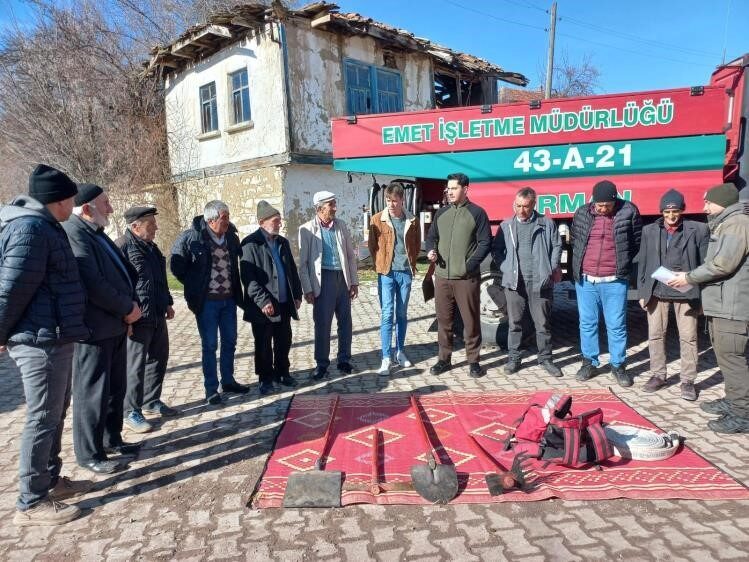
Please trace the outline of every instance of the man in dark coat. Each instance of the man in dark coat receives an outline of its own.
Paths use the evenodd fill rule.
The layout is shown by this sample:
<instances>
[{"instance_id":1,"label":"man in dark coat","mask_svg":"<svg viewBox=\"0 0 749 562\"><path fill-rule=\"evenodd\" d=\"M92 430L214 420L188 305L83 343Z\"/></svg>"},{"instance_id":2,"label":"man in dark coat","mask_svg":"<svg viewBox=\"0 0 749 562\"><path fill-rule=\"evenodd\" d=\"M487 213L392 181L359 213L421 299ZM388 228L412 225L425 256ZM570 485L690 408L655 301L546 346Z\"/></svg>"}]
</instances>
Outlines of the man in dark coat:
<instances>
[{"instance_id":1,"label":"man in dark coat","mask_svg":"<svg viewBox=\"0 0 749 562\"><path fill-rule=\"evenodd\" d=\"M246 394L249 390L248 386L237 383L234 377L234 359L237 337L237 307L243 308L243 299L239 273L239 261L241 249L236 227L230 222L229 207L222 201L214 200L206 204L203 215L195 217L191 228L182 233L172 246L170 263L171 271L184 286L184 296L191 311L195 314L202 344L202 366L207 404L218 405L223 402L219 390L216 355L219 333L221 339L220 362L221 387L224 392Z\"/></svg>"},{"instance_id":2,"label":"man in dark coat","mask_svg":"<svg viewBox=\"0 0 749 562\"><path fill-rule=\"evenodd\" d=\"M681 192L671 189L665 193L660 202L662 218L643 228L640 251L638 255L638 284L640 304L647 312L651 377L643 389L648 392L654 392L665 386L667 377L665 343L670 309L673 305L679 335L681 367L681 398L691 401L698 399L694 384L697 374L698 348L697 343L697 323L701 308L699 287L694 286L684 293L652 278L652 274L660 267L676 272L690 271L701 265L705 257L709 241L709 230L706 224L681 218L685 208L685 201Z\"/></svg>"},{"instance_id":3,"label":"man in dark coat","mask_svg":"<svg viewBox=\"0 0 749 562\"><path fill-rule=\"evenodd\" d=\"M632 386L633 380L626 370L627 325L626 320L626 303L632 264L639 250L642 226L639 210L634 204L618 198L616 186L608 180L603 180L594 185L591 203L580 207L574 214L571 231L573 248L572 263L580 322L580 341L582 356L582 365L577 374L577 380L589 380L599 366L599 315L603 313L607 334L611 371L619 384L625 387Z\"/></svg>"},{"instance_id":4,"label":"man in dark coat","mask_svg":"<svg viewBox=\"0 0 749 562\"><path fill-rule=\"evenodd\" d=\"M167 283L165 258L154 241L158 226L156 220L157 209L153 207L136 206L129 209L123 214L128 227L122 237L117 240L117 245L137 273L136 294L143 315L133 326L127 342L127 388L124 407L124 422L131 430L141 433L151 431L153 427L143 416L143 412L167 417L177 415L178 411L165 404L160 398L169 355L169 339L166 321L174 317L173 301Z\"/></svg>"},{"instance_id":5,"label":"man in dark coat","mask_svg":"<svg viewBox=\"0 0 749 562\"><path fill-rule=\"evenodd\" d=\"M91 482L75 482L61 476L61 439L66 411L70 402L71 374L74 342L89 337L83 318L86 297L80 280L77 266L66 235L59 223L70 217L78 187L63 172L44 165L38 165L29 177L29 196L20 196L0 211L0 354L7 350L19 369L27 407L27 417L20 441L19 464L19 495L13 520L15 526L58 525L75 519L80 513L78 507L59 502L91 488Z\"/></svg>"},{"instance_id":6,"label":"man in dark coat","mask_svg":"<svg viewBox=\"0 0 749 562\"><path fill-rule=\"evenodd\" d=\"M265 201L260 201L257 208L257 218L260 228L242 241L242 259L240 263L241 277L245 292L245 309L244 320L251 322L255 343L255 370L260 382L259 391L262 396L274 392L274 382L293 388L297 383L289 374L289 353L292 341L291 318L299 319L297 311L301 305L303 295L300 280L288 240L279 234L282 220L279 212Z\"/></svg>"},{"instance_id":7,"label":"man in dark coat","mask_svg":"<svg viewBox=\"0 0 749 562\"><path fill-rule=\"evenodd\" d=\"M121 463L108 458L108 454L133 455L141 445L126 443L122 440L123 416L123 402L126 390L126 345L128 326L140 319L141 311L135 299L135 273L115 244L104 232L113 211L107 195L100 186L92 184L79 184L73 214L63 225L71 244L87 294L85 321L92 334L87 341L76 344L74 357L73 398L74 409L73 424L74 448L78 464L95 473L108 475L124 467Z\"/></svg>"}]
</instances>

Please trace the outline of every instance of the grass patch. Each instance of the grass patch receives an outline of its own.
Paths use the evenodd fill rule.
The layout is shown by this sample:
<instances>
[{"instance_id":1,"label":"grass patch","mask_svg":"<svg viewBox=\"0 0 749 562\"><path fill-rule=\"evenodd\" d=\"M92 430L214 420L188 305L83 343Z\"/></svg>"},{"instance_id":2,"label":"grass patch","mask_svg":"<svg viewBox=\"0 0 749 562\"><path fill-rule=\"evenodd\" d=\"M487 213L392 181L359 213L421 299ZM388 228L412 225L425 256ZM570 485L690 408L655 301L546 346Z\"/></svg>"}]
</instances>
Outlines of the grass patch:
<instances>
[{"instance_id":1,"label":"grass patch","mask_svg":"<svg viewBox=\"0 0 749 562\"><path fill-rule=\"evenodd\" d=\"M168 286L170 290L174 290L183 291L183 286L181 282L169 271L167 271L167 280Z\"/></svg>"}]
</instances>

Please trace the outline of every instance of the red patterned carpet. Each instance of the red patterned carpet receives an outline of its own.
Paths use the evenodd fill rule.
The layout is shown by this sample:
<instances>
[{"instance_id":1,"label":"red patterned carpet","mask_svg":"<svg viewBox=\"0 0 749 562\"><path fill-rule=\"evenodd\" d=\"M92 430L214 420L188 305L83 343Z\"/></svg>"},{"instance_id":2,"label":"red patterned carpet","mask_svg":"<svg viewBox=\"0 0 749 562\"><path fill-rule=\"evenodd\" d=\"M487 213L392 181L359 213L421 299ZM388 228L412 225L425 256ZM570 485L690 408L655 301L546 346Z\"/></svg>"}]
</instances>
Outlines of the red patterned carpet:
<instances>
[{"instance_id":1,"label":"red patterned carpet","mask_svg":"<svg viewBox=\"0 0 749 562\"><path fill-rule=\"evenodd\" d=\"M442 462L455 465L460 485L458 495L449 503L479 503L540 500L555 497L570 500L587 500L621 498L640 499L700 499L704 500L749 499L749 490L684 445L671 459L654 462L623 460L615 457L598 468L571 469L532 460L535 488L528 493L516 491L492 497L488 492L484 474L498 471L477 457L465 434L464 428L474 434L485 450L505 466L509 465L500 440L523 412L531 396L537 392L464 394L444 393L419 396L422 410L429 419L430 433ZM426 461L427 455L406 393L385 393L373 395L356 394L340 395L325 468L344 472L341 505L361 503L394 504L429 504L411 486L410 467ZM334 396L296 396L252 500L254 508L281 507L288 476L291 472L311 470L319 454ZM605 423L658 429L609 391L573 392L573 412L580 413L598 407L603 409ZM375 427L379 432L377 480L381 492L373 493L373 438Z\"/></svg>"}]
</instances>

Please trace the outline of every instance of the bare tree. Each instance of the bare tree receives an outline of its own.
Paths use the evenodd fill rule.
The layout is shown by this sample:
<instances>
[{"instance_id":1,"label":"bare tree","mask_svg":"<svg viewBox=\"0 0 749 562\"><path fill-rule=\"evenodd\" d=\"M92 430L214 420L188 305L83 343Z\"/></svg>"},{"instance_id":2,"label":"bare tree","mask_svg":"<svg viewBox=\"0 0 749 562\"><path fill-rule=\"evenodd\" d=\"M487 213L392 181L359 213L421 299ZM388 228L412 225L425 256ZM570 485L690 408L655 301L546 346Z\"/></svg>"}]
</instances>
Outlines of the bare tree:
<instances>
[{"instance_id":1,"label":"bare tree","mask_svg":"<svg viewBox=\"0 0 749 562\"><path fill-rule=\"evenodd\" d=\"M593 61L593 57L590 53L583 55L579 61L573 61L566 51L561 53L555 61L552 82L551 98L584 96L596 94L599 88L599 81L602 74ZM539 68L539 83L543 84L545 80L545 70Z\"/></svg>"}]
</instances>

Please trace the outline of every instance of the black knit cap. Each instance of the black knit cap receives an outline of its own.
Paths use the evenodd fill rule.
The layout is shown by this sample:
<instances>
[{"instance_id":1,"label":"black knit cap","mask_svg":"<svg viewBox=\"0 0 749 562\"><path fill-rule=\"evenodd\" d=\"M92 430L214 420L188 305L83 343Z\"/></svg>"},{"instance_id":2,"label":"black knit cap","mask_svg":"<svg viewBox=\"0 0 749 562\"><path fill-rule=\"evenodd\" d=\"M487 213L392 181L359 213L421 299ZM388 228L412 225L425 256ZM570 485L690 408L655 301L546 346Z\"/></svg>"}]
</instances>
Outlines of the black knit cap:
<instances>
[{"instance_id":1,"label":"black knit cap","mask_svg":"<svg viewBox=\"0 0 749 562\"><path fill-rule=\"evenodd\" d=\"M78 186L78 194L75 199L75 206L78 207L90 202L101 194L104 190L98 185L86 183L80 183Z\"/></svg>"},{"instance_id":2,"label":"black knit cap","mask_svg":"<svg viewBox=\"0 0 749 562\"><path fill-rule=\"evenodd\" d=\"M57 202L75 196L78 190L75 183L64 173L52 167L39 163L29 176L29 195L41 203L46 204Z\"/></svg>"},{"instance_id":3,"label":"black knit cap","mask_svg":"<svg viewBox=\"0 0 749 562\"><path fill-rule=\"evenodd\" d=\"M594 203L614 202L617 198L617 190L615 184L608 180L604 180L595 184L592 194L592 199Z\"/></svg>"},{"instance_id":4,"label":"black knit cap","mask_svg":"<svg viewBox=\"0 0 749 562\"><path fill-rule=\"evenodd\" d=\"M737 203L739 199L739 191L733 183L723 183L710 188L706 193L704 197L705 201L711 202L725 208Z\"/></svg>"},{"instance_id":5,"label":"black knit cap","mask_svg":"<svg viewBox=\"0 0 749 562\"><path fill-rule=\"evenodd\" d=\"M685 210L685 199L681 193L674 189L671 189L662 196L660 203L660 208L661 212L667 209L674 209Z\"/></svg>"}]
</instances>

